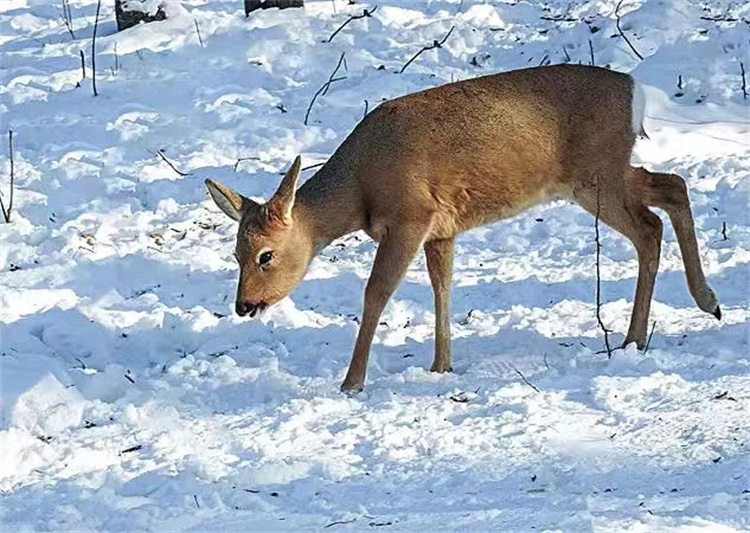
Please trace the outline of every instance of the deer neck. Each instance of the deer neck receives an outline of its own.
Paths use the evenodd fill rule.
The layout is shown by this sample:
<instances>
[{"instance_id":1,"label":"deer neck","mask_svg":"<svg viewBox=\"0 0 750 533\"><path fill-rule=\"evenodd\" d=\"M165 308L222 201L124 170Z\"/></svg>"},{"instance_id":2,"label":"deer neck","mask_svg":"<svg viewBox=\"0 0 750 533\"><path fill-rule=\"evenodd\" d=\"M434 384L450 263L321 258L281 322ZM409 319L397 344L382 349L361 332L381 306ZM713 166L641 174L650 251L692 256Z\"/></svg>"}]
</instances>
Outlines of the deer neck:
<instances>
[{"instance_id":1,"label":"deer neck","mask_svg":"<svg viewBox=\"0 0 750 533\"><path fill-rule=\"evenodd\" d=\"M327 164L297 191L295 206L295 219L302 224L313 244L314 255L337 238L364 228L364 216L360 197L356 186L351 177L343 178L332 171Z\"/></svg>"}]
</instances>

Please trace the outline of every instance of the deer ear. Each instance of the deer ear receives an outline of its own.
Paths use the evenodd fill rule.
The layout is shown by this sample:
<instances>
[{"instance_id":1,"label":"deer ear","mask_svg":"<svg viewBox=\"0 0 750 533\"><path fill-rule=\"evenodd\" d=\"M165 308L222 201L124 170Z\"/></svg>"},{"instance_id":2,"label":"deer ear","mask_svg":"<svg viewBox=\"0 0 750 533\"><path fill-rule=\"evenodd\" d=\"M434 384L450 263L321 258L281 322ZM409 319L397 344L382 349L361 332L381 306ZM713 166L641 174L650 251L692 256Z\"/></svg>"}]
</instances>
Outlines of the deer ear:
<instances>
[{"instance_id":1,"label":"deer ear","mask_svg":"<svg viewBox=\"0 0 750 533\"><path fill-rule=\"evenodd\" d=\"M240 194L228 187L210 179L206 179L205 184L212 198L216 204L226 215L235 220L239 221L249 205L253 201L246 198Z\"/></svg>"},{"instance_id":2,"label":"deer ear","mask_svg":"<svg viewBox=\"0 0 750 533\"><path fill-rule=\"evenodd\" d=\"M298 155L285 175L277 190L268 203L269 209L273 214L286 221L291 220L293 206L294 206L296 191L296 186L298 179L301 166L301 157Z\"/></svg>"}]
</instances>

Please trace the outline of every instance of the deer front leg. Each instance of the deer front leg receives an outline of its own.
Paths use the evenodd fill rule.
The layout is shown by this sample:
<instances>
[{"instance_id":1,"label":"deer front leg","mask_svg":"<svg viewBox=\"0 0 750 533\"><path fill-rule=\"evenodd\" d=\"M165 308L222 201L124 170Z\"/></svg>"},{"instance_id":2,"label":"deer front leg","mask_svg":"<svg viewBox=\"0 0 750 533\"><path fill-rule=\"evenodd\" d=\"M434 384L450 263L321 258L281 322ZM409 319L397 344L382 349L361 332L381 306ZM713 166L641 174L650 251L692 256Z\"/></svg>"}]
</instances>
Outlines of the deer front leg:
<instances>
[{"instance_id":1,"label":"deer front leg","mask_svg":"<svg viewBox=\"0 0 750 533\"><path fill-rule=\"evenodd\" d=\"M427 266L434 294L434 300L436 319L435 334L434 360L430 371L441 373L452 371L451 362L451 343L449 306L450 302L450 292L452 280L454 238L432 241L425 243L424 248Z\"/></svg>"},{"instance_id":2,"label":"deer front leg","mask_svg":"<svg viewBox=\"0 0 750 533\"><path fill-rule=\"evenodd\" d=\"M383 309L403 277L408 267L422 243L428 228L421 225L413 225L390 230L382 239L377 250L371 274L366 286L364 300L364 308L360 327L349 368L340 390L347 392L362 391L371 344Z\"/></svg>"}]
</instances>

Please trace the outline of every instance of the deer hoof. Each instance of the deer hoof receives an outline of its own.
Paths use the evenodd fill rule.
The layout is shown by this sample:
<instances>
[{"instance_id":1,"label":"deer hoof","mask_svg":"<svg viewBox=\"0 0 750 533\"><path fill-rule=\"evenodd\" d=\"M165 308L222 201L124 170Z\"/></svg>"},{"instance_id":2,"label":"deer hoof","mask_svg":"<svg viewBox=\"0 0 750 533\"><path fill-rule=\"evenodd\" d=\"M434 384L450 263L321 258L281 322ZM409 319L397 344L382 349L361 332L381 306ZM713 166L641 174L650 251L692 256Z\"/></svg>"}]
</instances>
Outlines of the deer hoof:
<instances>
[{"instance_id":1,"label":"deer hoof","mask_svg":"<svg viewBox=\"0 0 750 533\"><path fill-rule=\"evenodd\" d=\"M363 383L349 383L345 381L340 388L341 392L345 394L350 397L355 396L362 391L364 387Z\"/></svg>"}]
</instances>

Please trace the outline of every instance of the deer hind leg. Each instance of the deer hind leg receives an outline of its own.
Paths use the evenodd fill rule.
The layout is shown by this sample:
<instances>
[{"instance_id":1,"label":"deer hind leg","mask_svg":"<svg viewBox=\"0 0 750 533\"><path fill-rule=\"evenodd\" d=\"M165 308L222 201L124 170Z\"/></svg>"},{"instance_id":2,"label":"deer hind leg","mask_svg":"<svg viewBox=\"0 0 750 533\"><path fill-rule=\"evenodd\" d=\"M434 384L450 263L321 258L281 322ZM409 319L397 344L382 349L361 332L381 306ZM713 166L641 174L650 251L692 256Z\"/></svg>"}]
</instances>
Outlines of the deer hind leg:
<instances>
[{"instance_id":1,"label":"deer hind leg","mask_svg":"<svg viewBox=\"0 0 750 533\"><path fill-rule=\"evenodd\" d=\"M642 168L634 168L630 178L633 189L643 191L642 196L648 205L662 209L667 213L675 231L683 260L689 290L699 308L721 320L721 310L716 295L707 283L703 270L698 249L690 203L685 182L680 176L674 174L654 173Z\"/></svg>"},{"instance_id":2,"label":"deer hind leg","mask_svg":"<svg viewBox=\"0 0 750 533\"><path fill-rule=\"evenodd\" d=\"M663 225L660 218L645 205L638 203L622 181L618 181L614 190L602 187L600 198L595 190L575 197L579 203L592 214L596 215L598 210L600 220L629 239L636 249L638 260L638 272L633 310L625 343L636 342L639 348L644 348L646 341L649 315L656 275L659 263ZM608 183L608 187L614 184Z\"/></svg>"},{"instance_id":3,"label":"deer hind leg","mask_svg":"<svg viewBox=\"0 0 750 533\"><path fill-rule=\"evenodd\" d=\"M435 310L436 317L434 359L431 371L440 373L452 371L451 360L450 314L449 310L453 263L453 255L454 238L431 241L424 244L427 267L433 289Z\"/></svg>"},{"instance_id":4,"label":"deer hind leg","mask_svg":"<svg viewBox=\"0 0 750 533\"><path fill-rule=\"evenodd\" d=\"M372 341L383 309L402 279L423 241L429 228L429 224L407 224L390 228L381 239L376 254L371 274L366 286L362 319L349 368L340 390L347 392L357 392L363 389L367 365Z\"/></svg>"}]
</instances>

